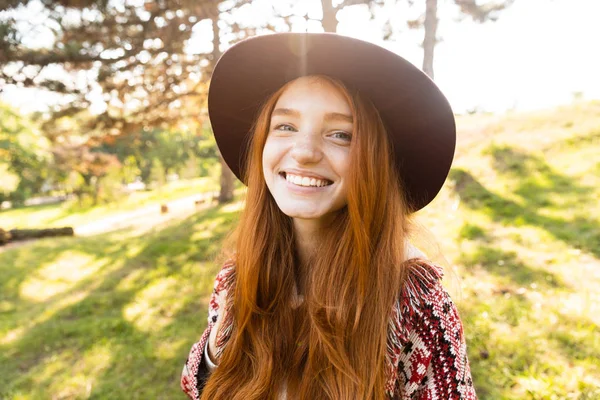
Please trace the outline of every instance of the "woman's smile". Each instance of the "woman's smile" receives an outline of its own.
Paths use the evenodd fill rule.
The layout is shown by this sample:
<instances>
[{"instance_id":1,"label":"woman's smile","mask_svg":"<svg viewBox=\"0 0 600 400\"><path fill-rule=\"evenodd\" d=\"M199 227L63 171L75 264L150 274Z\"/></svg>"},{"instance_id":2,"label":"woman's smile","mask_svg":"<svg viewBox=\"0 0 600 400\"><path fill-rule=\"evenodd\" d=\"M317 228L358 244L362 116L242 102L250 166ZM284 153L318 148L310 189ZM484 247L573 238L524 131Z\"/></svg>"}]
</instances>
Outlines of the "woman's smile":
<instances>
[{"instance_id":1,"label":"woman's smile","mask_svg":"<svg viewBox=\"0 0 600 400\"><path fill-rule=\"evenodd\" d=\"M281 172L280 175L288 182L292 184L297 186L310 187L323 187L328 186L332 184L332 182L322 177L308 176L304 174L300 174L288 172Z\"/></svg>"}]
</instances>

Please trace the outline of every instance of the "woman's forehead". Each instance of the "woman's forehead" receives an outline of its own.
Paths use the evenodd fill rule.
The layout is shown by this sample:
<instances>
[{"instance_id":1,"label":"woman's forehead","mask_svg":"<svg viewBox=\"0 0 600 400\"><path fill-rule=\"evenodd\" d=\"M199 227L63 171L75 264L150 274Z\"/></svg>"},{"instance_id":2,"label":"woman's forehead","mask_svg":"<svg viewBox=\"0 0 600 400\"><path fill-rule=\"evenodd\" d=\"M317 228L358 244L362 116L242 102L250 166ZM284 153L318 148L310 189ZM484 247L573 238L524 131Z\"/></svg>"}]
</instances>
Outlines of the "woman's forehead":
<instances>
[{"instance_id":1,"label":"woman's forehead","mask_svg":"<svg viewBox=\"0 0 600 400\"><path fill-rule=\"evenodd\" d=\"M297 78L285 84L284 92L288 90L293 87L303 86L310 87L320 87L337 90L341 92L341 88L337 87L342 85L340 84L336 85L333 78L323 75L309 75Z\"/></svg>"},{"instance_id":2,"label":"woman's forehead","mask_svg":"<svg viewBox=\"0 0 600 400\"><path fill-rule=\"evenodd\" d=\"M297 107L304 108L309 108L310 105L317 105L321 107L325 107L331 112L335 112L351 114L351 108L348 102L349 97L341 87L325 77L321 76L304 76L296 79L288 83L281 94L276 104L275 108L284 108L293 109Z\"/></svg>"}]
</instances>

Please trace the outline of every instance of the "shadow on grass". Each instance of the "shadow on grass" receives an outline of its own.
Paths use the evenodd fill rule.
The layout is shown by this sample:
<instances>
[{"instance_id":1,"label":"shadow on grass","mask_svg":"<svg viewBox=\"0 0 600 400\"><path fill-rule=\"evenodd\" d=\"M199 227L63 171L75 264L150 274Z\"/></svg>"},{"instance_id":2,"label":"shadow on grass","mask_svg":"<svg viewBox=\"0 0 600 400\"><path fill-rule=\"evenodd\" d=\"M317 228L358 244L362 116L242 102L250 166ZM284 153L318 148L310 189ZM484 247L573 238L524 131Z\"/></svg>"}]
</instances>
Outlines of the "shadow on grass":
<instances>
[{"instance_id":1,"label":"shadow on grass","mask_svg":"<svg viewBox=\"0 0 600 400\"><path fill-rule=\"evenodd\" d=\"M600 327L586 318L561 315L555 324L546 323L538 325L530 320L532 314L544 313L544 310L536 309L521 296L499 297L488 303L494 305L493 314L487 318L482 317L482 310L487 306L485 303L466 306L462 316L465 326L477 327L477 335L473 335L470 330L466 330L469 356L474 383L480 399L497 399L532 398L541 399L560 398L599 399L600 389L595 383L600 375L600 367L597 362L600 355L600 344L597 333ZM582 379L575 388L576 394L559 385L553 385L542 393L534 393L539 397L517 396L513 389L520 381L532 379L542 381L562 378L570 370L574 376L581 375L582 369L590 379ZM502 334L506 316L513 311L521 315L526 328L511 324L510 334Z\"/></svg>"},{"instance_id":2,"label":"shadow on grass","mask_svg":"<svg viewBox=\"0 0 600 400\"><path fill-rule=\"evenodd\" d=\"M581 200L586 199L592 200L589 196L594 192L593 188L577 185L572 177L560 174L553 169L540 157L506 146L497 146L493 145L488 149L493 159L493 167L500 173L508 177L518 179L519 184L515 187L514 192L525 200L528 207L560 207L581 205ZM560 195L561 200L567 203L556 204L556 195Z\"/></svg>"},{"instance_id":3,"label":"shadow on grass","mask_svg":"<svg viewBox=\"0 0 600 400\"><path fill-rule=\"evenodd\" d=\"M15 303L14 309L0 315L4 321L0 327L4 331L28 326L17 338L7 344L0 344L0 398L10 398L18 393L41 399L49 396L82 397L86 389L88 398L182 398L179 388L179 375L191 344L198 339L206 323L207 302L218 267L212 260L219 250L222 239L232 228L236 215L217 206L156 232L123 240L126 231L85 238L73 238L32 244L28 249L16 249L0 254L0 268L10 279L10 285L2 285L2 300ZM57 260L63 252L74 250L91 255L101 264L93 274L78 281L68 289L49 297L43 304L20 297L19 288L29 275L35 273L36 266ZM35 318L45 313L50 315L28 325L26 318ZM96 353L105 354L98 359Z\"/></svg>"},{"instance_id":4,"label":"shadow on grass","mask_svg":"<svg viewBox=\"0 0 600 400\"><path fill-rule=\"evenodd\" d=\"M475 245L473 252L461 256L457 261L469 267L480 265L483 269L510 284L483 296L475 292L471 301L461 303L461 312L465 326L470 327L466 332L473 375L480 398L514 398L514 386L533 378L540 381L561 376L571 367L586 368L590 376L598 376L597 360L600 355L600 343L598 339L598 326L584 317L566 317L558 314L557 310L545 304L534 295L528 294L529 290L514 290L511 284L526 288L535 283L542 294L559 296L577 289L568 286L561 276L541 268L534 268L519 258L517 253L494 243L494 235L480 227L466 222L459 233L459 238L469 240ZM594 204L597 189L579 184L576 180L554 169L542 158L505 146L491 146L488 150L495 170L504 179L513 184L509 189L519 197L514 200L488 190L470 172L460 169L453 169L450 175L463 204L472 210L488 215L493 220L507 226L531 226L540 228L557 240L600 257L600 223L596 215L586 216L586 204ZM581 398L597 398L598 392L582 380L578 388ZM562 399L574 395L559 385L550 385L566 391L554 394ZM582 140L567 144L573 146L586 145ZM544 326L551 323L553 314L558 320L555 326ZM546 393L540 393L538 398L546 398Z\"/></svg>"},{"instance_id":5,"label":"shadow on grass","mask_svg":"<svg viewBox=\"0 0 600 400\"><path fill-rule=\"evenodd\" d=\"M535 357L523 343L506 343L499 342L498 326L504 326L506 330L514 331L525 321L529 320L534 311L531 302L524 296L511 291L498 291L491 295L482 295L475 293L469 302L462 302L460 306L461 319L465 328L468 356L475 388L480 399L501 399L510 398L510 389L514 384L514 377L535 363ZM510 340L519 341L519 337L511 337Z\"/></svg>"},{"instance_id":6,"label":"shadow on grass","mask_svg":"<svg viewBox=\"0 0 600 400\"><path fill-rule=\"evenodd\" d=\"M474 253L461 256L457 261L468 267L479 265L488 272L498 277L499 285L490 295L473 294L474 298L467 302L461 303L461 314L466 330L469 355L474 382L480 398L487 399L506 398L515 378L536 363L536 356L516 338L508 337L498 344L502 337L496 330L498 326L506 326L511 332L531 320L536 312L531 302L525 295L525 291L521 292L511 284L527 288L534 283L541 289L565 289L565 283L556 275L540 269L534 269L518 259L516 252L502 250L489 245L489 237L483 237L484 242L481 242ZM504 381L498 382L501 377ZM504 280L506 285L501 284ZM488 379L493 376L494 380Z\"/></svg>"},{"instance_id":7,"label":"shadow on grass","mask_svg":"<svg viewBox=\"0 0 600 400\"><path fill-rule=\"evenodd\" d=\"M567 357L572 360L588 361L596 366L600 371L600 367L597 363L600 358L600 338L597 336L600 331L600 326L586 318L574 317L562 314L560 317L560 324L553 330L549 333L549 338L556 342L563 354Z\"/></svg>"},{"instance_id":8,"label":"shadow on grass","mask_svg":"<svg viewBox=\"0 0 600 400\"><path fill-rule=\"evenodd\" d=\"M558 143L555 144L551 147L560 146L564 146L572 148L576 148L596 143L600 143L600 130L596 130L587 134L581 134L570 137Z\"/></svg>"},{"instance_id":9,"label":"shadow on grass","mask_svg":"<svg viewBox=\"0 0 600 400\"><path fill-rule=\"evenodd\" d=\"M461 169L452 169L449 178L455 182L455 189L459 194L463 203L471 209L481 211L505 225L530 225L544 229L556 238L574 247L579 248L600 257L600 223L596 219L579 216L575 216L569 219L540 214L540 208L553 207L580 210L586 203L594 201L592 188L580 186L574 180L555 171L539 158L506 147L492 149L495 167L500 173L520 178L514 190L523 200L523 205L487 190L471 173ZM557 198L561 198L561 204L556 204Z\"/></svg>"},{"instance_id":10,"label":"shadow on grass","mask_svg":"<svg viewBox=\"0 0 600 400\"><path fill-rule=\"evenodd\" d=\"M534 283L538 285L550 288L566 288L566 283L557 275L542 269L536 269L529 266L519 260L516 252L510 251L505 251L490 245L479 245L475 252L467 255L462 255L458 261L468 267L472 267L476 265L480 265L487 271L501 278L506 278L520 286L528 286Z\"/></svg>"}]
</instances>

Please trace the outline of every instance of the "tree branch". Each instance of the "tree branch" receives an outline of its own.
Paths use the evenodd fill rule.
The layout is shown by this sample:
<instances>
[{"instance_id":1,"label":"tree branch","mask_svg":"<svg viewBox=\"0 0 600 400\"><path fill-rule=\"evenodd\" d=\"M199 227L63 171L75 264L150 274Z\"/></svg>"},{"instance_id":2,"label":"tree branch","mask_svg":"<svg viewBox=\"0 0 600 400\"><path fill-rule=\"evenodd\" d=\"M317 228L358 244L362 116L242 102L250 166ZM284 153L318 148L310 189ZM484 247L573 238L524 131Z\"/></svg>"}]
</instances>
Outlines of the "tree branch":
<instances>
[{"instance_id":1,"label":"tree branch","mask_svg":"<svg viewBox=\"0 0 600 400\"><path fill-rule=\"evenodd\" d=\"M478 5L476 0L455 0L455 4L459 6L461 12L471 17L476 22L482 23L488 20L495 20L498 18L496 14L508 7L515 1L513 0L505 0L492 3L487 3L482 5Z\"/></svg>"},{"instance_id":2,"label":"tree branch","mask_svg":"<svg viewBox=\"0 0 600 400\"><path fill-rule=\"evenodd\" d=\"M338 11L345 7L354 5L367 4L367 5L372 2L368 0L344 0L342 3L338 4L335 8L336 11Z\"/></svg>"}]
</instances>

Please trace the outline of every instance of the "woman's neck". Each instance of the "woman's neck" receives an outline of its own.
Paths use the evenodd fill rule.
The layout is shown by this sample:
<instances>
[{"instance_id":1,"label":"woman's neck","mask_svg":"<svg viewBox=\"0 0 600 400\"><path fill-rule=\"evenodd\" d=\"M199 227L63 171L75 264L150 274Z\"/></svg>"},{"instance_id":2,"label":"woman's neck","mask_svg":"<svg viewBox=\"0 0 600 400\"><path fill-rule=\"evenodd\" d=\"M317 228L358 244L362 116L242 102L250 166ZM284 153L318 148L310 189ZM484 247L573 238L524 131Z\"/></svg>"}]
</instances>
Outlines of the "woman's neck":
<instances>
[{"instance_id":1,"label":"woman's neck","mask_svg":"<svg viewBox=\"0 0 600 400\"><path fill-rule=\"evenodd\" d=\"M323 238L324 229L326 225L326 221L313 219L302 219L294 218L293 222L295 239L296 254L298 258L296 277L297 288L299 296L304 293L304 284L308 275L308 269L312 260L316 254L319 245Z\"/></svg>"}]
</instances>

